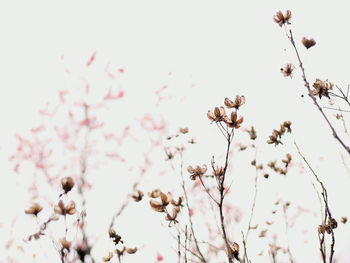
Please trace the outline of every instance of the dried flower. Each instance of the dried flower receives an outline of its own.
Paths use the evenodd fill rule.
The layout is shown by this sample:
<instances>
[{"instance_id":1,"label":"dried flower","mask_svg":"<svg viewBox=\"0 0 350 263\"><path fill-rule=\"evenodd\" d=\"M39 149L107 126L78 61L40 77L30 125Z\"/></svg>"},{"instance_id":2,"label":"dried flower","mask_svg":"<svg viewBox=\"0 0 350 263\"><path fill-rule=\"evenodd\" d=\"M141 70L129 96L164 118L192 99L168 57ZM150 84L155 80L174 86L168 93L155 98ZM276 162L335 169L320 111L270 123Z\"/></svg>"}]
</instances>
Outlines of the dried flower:
<instances>
[{"instance_id":1,"label":"dried flower","mask_svg":"<svg viewBox=\"0 0 350 263\"><path fill-rule=\"evenodd\" d=\"M201 167L197 165L194 169L192 166L188 166L187 169L187 171L191 174L190 177L191 180L195 180L197 178L195 177L200 177L204 175L205 174L207 170L207 166L206 165L202 165L202 167Z\"/></svg>"},{"instance_id":2,"label":"dried flower","mask_svg":"<svg viewBox=\"0 0 350 263\"><path fill-rule=\"evenodd\" d=\"M239 246L235 241L232 245L231 252L233 256L234 256L236 260L239 260L239 251L240 247Z\"/></svg>"},{"instance_id":3,"label":"dried flower","mask_svg":"<svg viewBox=\"0 0 350 263\"><path fill-rule=\"evenodd\" d=\"M283 143L280 141L281 135L282 134L278 131L274 129L272 134L267 141L268 144L275 144L276 147L277 145Z\"/></svg>"},{"instance_id":4,"label":"dried flower","mask_svg":"<svg viewBox=\"0 0 350 263\"><path fill-rule=\"evenodd\" d=\"M61 244L63 249L67 249L65 250L70 251L70 248L72 243L67 241L66 238L61 238L60 241Z\"/></svg>"},{"instance_id":5,"label":"dried flower","mask_svg":"<svg viewBox=\"0 0 350 263\"><path fill-rule=\"evenodd\" d=\"M160 189L157 189L153 190L154 191L148 193L148 196L152 198L158 198L160 196L161 192L161 190Z\"/></svg>"},{"instance_id":6,"label":"dried flower","mask_svg":"<svg viewBox=\"0 0 350 263\"><path fill-rule=\"evenodd\" d=\"M289 10L287 10L284 16L281 11L278 11L274 17L273 18L276 23L279 24L280 27L282 27L282 25L286 24L290 24L289 20L291 19L291 11Z\"/></svg>"},{"instance_id":7,"label":"dried flower","mask_svg":"<svg viewBox=\"0 0 350 263\"><path fill-rule=\"evenodd\" d=\"M225 98L224 103L227 108L234 108L238 109L240 109L238 108L244 104L246 100L244 96L241 96L237 95L234 102L229 99L230 98Z\"/></svg>"},{"instance_id":8,"label":"dried flower","mask_svg":"<svg viewBox=\"0 0 350 263\"><path fill-rule=\"evenodd\" d=\"M207 116L212 122L216 121L214 122L219 122L224 120L224 116L226 116L224 107L220 106L220 109L219 107L215 107L214 109L214 113L209 110L208 111Z\"/></svg>"},{"instance_id":9,"label":"dried flower","mask_svg":"<svg viewBox=\"0 0 350 263\"><path fill-rule=\"evenodd\" d=\"M171 201L171 204L174 206L178 207L182 207L183 206L182 203L184 199L183 196L180 196L176 202L173 198Z\"/></svg>"},{"instance_id":10,"label":"dried flower","mask_svg":"<svg viewBox=\"0 0 350 263\"><path fill-rule=\"evenodd\" d=\"M291 133L291 122L289 121L284 121L283 124L280 125L280 129L278 130L274 129L271 136L269 136L269 140L267 140L267 143L270 144L275 144L276 147L278 144L282 144L281 140L280 140L282 136L285 132L287 129L287 132Z\"/></svg>"},{"instance_id":11,"label":"dried flower","mask_svg":"<svg viewBox=\"0 0 350 263\"><path fill-rule=\"evenodd\" d=\"M282 73L284 77L292 77L292 73L295 68L292 64L287 64L283 67L285 68L281 68L281 73Z\"/></svg>"},{"instance_id":12,"label":"dried flower","mask_svg":"<svg viewBox=\"0 0 350 263\"><path fill-rule=\"evenodd\" d=\"M43 208L40 204L36 203L34 203L29 209L25 210L25 211L26 214L30 214L36 216L41 212Z\"/></svg>"},{"instance_id":13,"label":"dried flower","mask_svg":"<svg viewBox=\"0 0 350 263\"><path fill-rule=\"evenodd\" d=\"M345 216L344 215L341 219L341 223L345 224L347 222L348 218Z\"/></svg>"},{"instance_id":14,"label":"dried flower","mask_svg":"<svg viewBox=\"0 0 350 263\"><path fill-rule=\"evenodd\" d=\"M189 130L186 126L185 128L181 128L180 127L179 132L183 134L187 134Z\"/></svg>"},{"instance_id":15,"label":"dried flower","mask_svg":"<svg viewBox=\"0 0 350 263\"><path fill-rule=\"evenodd\" d=\"M137 202L141 201L144 195L144 193L142 191L138 190L137 189L137 194L133 194L132 197L133 198L135 202Z\"/></svg>"},{"instance_id":16,"label":"dried flower","mask_svg":"<svg viewBox=\"0 0 350 263\"><path fill-rule=\"evenodd\" d=\"M123 255L126 249L126 248L124 245L123 248L121 250L117 249L116 248L115 252L118 256L119 257Z\"/></svg>"},{"instance_id":17,"label":"dried flower","mask_svg":"<svg viewBox=\"0 0 350 263\"><path fill-rule=\"evenodd\" d=\"M311 91L311 93L313 96L317 96L318 95L320 99L324 96L330 99L328 92L328 91L333 89L334 84L328 81L329 80L321 81L320 79L316 79L315 83L313 84L314 90Z\"/></svg>"},{"instance_id":18,"label":"dried flower","mask_svg":"<svg viewBox=\"0 0 350 263\"><path fill-rule=\"evenodd\" d=\"M79 259L83 262L85 262L85 257L86 255L90 255L91 249L91 247L87 245L85 241L84 241L78 245L76 249L77 255L78 253Z\"/></svg>"},{"instance_id":19,"label":"dried flower","mask_svg":"<svg viewBox=\"0 0 350 263\"><path fill-rule=\"evenodd\" d=\"M287 153L286 155L286 159L282 159L282 161L285 165L285 167L288 167L292 159L291 154Z\"/></svg>"},{"instance_id":20,"label":"dried flower","mask_svg":"<svg viewBox=\"0 0 350 263\"><path fill-rule=\"evenodd\" d=\"M291 133L291 123L292 125L291 121L283 121L285 122L281 125L285 126L283 127L286 128L288 133Z\"/></svg>"},{"instance_id":21,"label":"dried flower","mask_svg":"<svg viewBox=\"0 0 350 263\"><path fill-rule=\"evenodd\" d=\"M66 194L67 193L74 187L74 179L73 181L72 177L65 177L61 179L61 183L62 187Z\"/></svg>"},{"instance_id":22,"label":"dried flower","mask_svg":"<svg viewBox=\"0 0 350 263\"><path fill-rule=\"evenodd\" d=\"M188 143L193 144L197 143L196 142L194 138L191 138L188 142Z\"/></svg>"},{"instance_id":23,"label":"dried flower","mask_svg":"<svg viewBox=\"0 0 350 263\"><path fill-rule=\"evenodd\" d=\"M247 146L245 145L240 144L238 145L239 147L239 151L243 151L247 149Z\"/></svg>"},{"instance_id":24,"label":"dried flower","mask_svg":"<svg viewBox=\"0 0 350 263\"><path fill-rule=\"evenodd\" d=\"M170 223L173 222L175 224L179 222L176 219L178 214L180 210L180 208L178 207L174 207L172 213L172 214L171 216L168 212L165 218L166 221L170 221Z\"/></svg>"},{"instance_id":25,"label":"dried flower","mask_svg":"<svg viewBox=\"0 0 350 263\"><path fill-rule=\"evenodd\" d=\"M109 237L114 240L112 241L116 244L114 245L118 245L119 242L123 244L123 241L120 239L122 239L120 235L118 235L114 229L109 229Z\"/></svg>"},{"instance_id":26,"label":"dried flower","mask_svg":"<svg viewBox=\"0 0 350 263\"><path fill-rule=\"evenodd\" d=\"M137 252L137 248L136 247L134 248L126 248L126 252L129 254L133 254Z\"/></svg>"},{"instance_id":27,"label":"dried flower","mask_svg":"<svg viewBox=\"0 0 350 263\"><path fill-rule=\"evenodd\" d=\"M267 229L263 230L262 230L259 235L259 238L262 238L266 236L267 230Z\"/></svg>"},{"instance_id":28,"label":"dried flower","mask_svg":"<svg viewBox=\"0 0 350 263\"><path fill-rule=\"evenodd\" d=\"M278 160L273 160L275 161L271 161L268 163L268 167L272 168L270 169L275 169L277 161Z\"/></svg>"},{"instance_id":29,"label":"dried flower","mask_svg":"<svg viewBox=\"0 0 350 263\"><path fill-rule=\"evenodd\" d=\"M225 172L223 167L216 167L214 171L214 176L220 179L222 178Z\"/></svg>"},{"instance_id":30,"label":"dried flower","mask_svg":"<svg viewBox=\"0 0 350 263\"><path fill-rule=\"evenodd\" d=\"M71 201L66 207L64 204L62 200L60 200L58 204L54 208L54 210L57 214L64 215L64 216L68 214L68 215L72 215L76 213L75 205L74 201Z\"/></svg>"},{"instance_id":31,"label":"dried flower","mask_svg":"<svg viewBox=\"0 0 350 263\"><path fill-rule=\"evenodd\" d=\"M308 49L315 45L316 43L316 42L313 38L309 39L308 39L305 37L303 37L302 40L302 44Z\"/></svg>"},{"instance_id":32,"label":"dried flower","mask_svg":"<svg viewBox=\"0 0 350 263\"><path fill-rule=\"evenodd\" d=\"M243 121L243 117L242 116L237 119L237 114L234 110L234 112L232 112L230 117L229 119L226 115L224 118L225 123L226 123L229 128L233 128L237 129L240 128L240 124L241 125Z\"/></svg>"},{"instance_id":33,"label":"dried flower","mask_svg":"<svg viewBox=\"0 0 350 263\"><path fill-rule=\"evenodd\" d=\"M167 195L162 192L161 191L160 196L161 200L160 201L150 200L150 205L152 209L158 212L164 212L165 209L167 205L171 202L172 198L172 195L169 191Z\"/></svg>"},{"instance_id":34,"label":"dried flower","mask_svg":"<svg viewBox=\"0 0 350 263\"><path fill-rule=\"evenodd\" d=\"M338 225L337 221L335 219L331 217L328 219L328 225L329 225L331 229L336 229Z\"/></svg>"},{"instance_id":35,"label":"dried flower","mask_svg":"<svg viewBox=\"0 0 350 263\"><path fill-rule=\"evenodd\" d=\"M247 130L247 131L249 134L251 140L255 140L257 138L257 134L256 131L252 125L250 130Z\"/></svg>"},{"instance_id":36,"label":"dried flower","mask_svg":"<svg viewBox=\"0 0 350 263\"><path fill-rule=\"evenodd\" d=\"M113 257L113 253L112 252L108 252L110 253L105 257L104 257L101 259L105 262L109 262Z\"/></svg>"}]
</instances>

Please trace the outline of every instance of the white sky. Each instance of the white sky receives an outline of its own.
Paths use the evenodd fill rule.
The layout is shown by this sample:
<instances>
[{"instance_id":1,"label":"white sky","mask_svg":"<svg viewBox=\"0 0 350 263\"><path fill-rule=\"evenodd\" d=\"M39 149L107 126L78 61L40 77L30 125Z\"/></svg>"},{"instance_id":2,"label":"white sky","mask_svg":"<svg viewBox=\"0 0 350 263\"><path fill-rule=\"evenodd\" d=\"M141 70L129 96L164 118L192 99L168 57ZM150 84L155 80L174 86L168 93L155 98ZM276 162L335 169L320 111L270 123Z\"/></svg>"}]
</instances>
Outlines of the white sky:
<instances>
[{"instance_id":1,"label":"white sky","mask_svg":"<svg viewBox=\"0 0 350 263\"><path fill-rule=\"evenodd\" d=\"M209 126L205 115L208 110L222 103L223 98L241 94L246 96L247 102L242 112L246 125L254 124L258 131L262 161L270 160L270 156L281 156L281 152L264 143L270 132L286 119L293 120L293 135L305 154L329 186L331 202L338 217L350 214L345 202L349 197L347 188L350 178L341 164L339 152L344 153L331 138L330 132L309 100L300 98L304 91L299 69L295 72L292 80L283 78L279 70L285 63L295 63L295 57L283 32L271 19L276 11L290 9L292 13L292 26L298 45L302 36L315 38L317 45L306 52L300 45L300 49L310 82L316 78L327 79L344 88L349 83L348 72L350 38L348 34L348 1L157 1L141 1L4 1L0 3L0 29L1 34L0 55L0 108L1 130L0 153L1 175L5 182L0 185L1 204L11 211L11 216L0 215L0 220L6 221L20 211L26 200L17 193L26 189L20 187L8 161L16 146L14 133L25 134L32 127L43 121L37 111L47 103L56 100L58 90L81 88L85 85L81 78L89 78L92 89L97 94L108 89L109 84L101 75L108 62L113 69L124 68L125 72L113 84L125 90L125 101L116 112L126 112L126 107L132 105L127 114L117 115L124 120L137 118L144 112L155 112L154 91L168 84L168 94L174 98L161 108L173 132L180 126L189 126L192 133L201 143L197 144L193 162L209 162L211 153L206 154L203 148L216 152L221 148L215 143L216 137L221 138L214 127ZM287 181L277 179L263 186L266 192L279 188L284 189L286 196L308 204L313 204L315 196L306 191L311 188L307 176ZM167 236L166 230L159 228L156 232L149 252L144 252L149 258L148 262L154 260L154 251L164 251L167 242L156 243ZM292 138L281 151L293 151L297 165L300 161L295 153ZM93 67L86 69L85 63L95 51L96 57ZM339 235L349 236L349 227L340 225ZM129 234L142 239L149 235L149 231L131 234L132 228ZM296 255L308 253L301 245L296 245ZM249 164L253 155L244 155L241 163ZM339 237L339 250L350 243ZM69 78L63 71L68 67L75 77ZM9 196L14 200L20 199L15 210ZM96 254L97 258L106 252L101 248ZM298 237L293 237L292 243L298 244ZM0 249L0 263L5 258ZM344 255L338 262L348 262ZM116 118L112 115L108 120L113 122ZM150 210L142 209L146 215Z\"/></svg>"}]
</instances>

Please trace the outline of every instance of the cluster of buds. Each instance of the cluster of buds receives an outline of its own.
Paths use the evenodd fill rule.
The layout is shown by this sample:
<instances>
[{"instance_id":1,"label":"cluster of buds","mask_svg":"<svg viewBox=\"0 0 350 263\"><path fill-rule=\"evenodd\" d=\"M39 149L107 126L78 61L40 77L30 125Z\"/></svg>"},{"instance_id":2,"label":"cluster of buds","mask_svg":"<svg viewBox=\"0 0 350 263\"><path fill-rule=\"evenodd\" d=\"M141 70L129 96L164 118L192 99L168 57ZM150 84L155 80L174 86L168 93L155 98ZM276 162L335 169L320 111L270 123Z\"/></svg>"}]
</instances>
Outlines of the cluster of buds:
<instances>
[{"instance_id":1,"label":"cluster of buds","mask_svg":"<svg viewBox=\"0 0 350 263\"><path fill-rule=\"evenodd\" d=\"M273 18L274 21L281 27L285 24L290 24L291 15L291 11L289 10L287 10L284 16L282 12L283 11L278 11L274 17Z\"/></svg>"},{"instance_id":2,"label":"cluster of buds","mask_svg":"<svg viewBox=\"0 0 350 263\"><path fill-rule=\"evenodd\" d=\"M195 180L198 177L202 177L207 171L207 167L206 165L202 165L202 167L201 167L198 165L193 168L192 166L188 166L187 169L187 170L190 174L190 178L191 180Z\"/></svg>"},{"instance_id":3,"label":"cluster of buds","mask_svg":"<svg viewBox=\"0 0 350 263\"><path fill-rule=\"evenodd\" d=\"M169 140L173 139L174 137L176 138L180 136L182 134L187 134L189 131L190 130L186 127L181 127L180 129L179 127L178 133L177 133L174 135L167 136L166 139Z\"/></svg>"},{"instance_id":4,"label":"cluster of buds","mask_svg":"<svg viewBox=\"0 0 350 263\"><path fill-rule=\"evenodd\" d=\"M321 225L319 225L318 230L319 234L324 234L326 232L329 234L331 234L334 228L335 229L336 229L338 225L337 221L333 218L331 216L328 220L328 222L326 225L325 223Z\"/></svg>"},{"instance_id":5,"label":"cluster of buds","mask_svg":"<svg viewBox=\"0 0 350 263\"><path fill-rule=\"evenodd\" d=\"M334 85L334 84L327 80L323 81L319 80L321 79L316 79L315 83L313 85L314 89L311 91L311 95L315 96L319 96L320 99L324 96L330 99L329 92L329 90L332 90Z\"/></svg>"},{"instance_id":6,"label":"cluster of buds","mask_svg":"<svg viewBox=\"0 0 350 263\"><path fill-rule=\"evenodd\" d=\"M229 98L225 98L224 102L225 106L229 109L235 109L236 111L234 111L230 114L229 118L226 114L225 109L223 106L217 107L215 107L213 112L209 110L207 113L207 117L213 122L224 122L227 126L228 127L234 129L232 128L238 129L241 125L243 121L243 117L242 116L238 118L237 113L238 112L236 112L239 108L241 106L245 103L245 97L243 96L239 96L237 95L234 101L230 100Z\"/></svg>"},{"instance_id":7,"label":"cluster of buds","mask_svg":"<svg viewBox=\"0 0 350 263\"><path fill-rule=\"evenodd\" d=\"M168 194L166 194L157 189L147 194L149 195L148 196L152 198L156 198L160 197L160 201L154 200L150 200L150 204L151 208L157 212L162 212L166 213L165 221L169 221L169 227L172 222L175 224L179 222L176 220L177 216L180 211L181 207L183 207L183 200L184 200L182 196L179 197L178 200L173 199L172 195L169 191ZM172 214L169 213L166 208L170 203L173 207L172 212Z\"/></svg>"},{"instance_id":8,"label":"cluster of buds","mask_svg":"<svg viewBox=\"0 0 350 263\"><path fill-rule=\"evenodd\" d=\"M282 136L286 131L289 133L291 133L291 123L290 121L286 121L282 124L280 125L280 129L278 130L274 129L272 134L267 141L268 144L275 144L276 147L278 144L282 144L281 140Z\"/></svg>"},{"instance_id":9,"label":"cluster of buds","mask_svg":"<svg viewBox=\"0 0 350 263\"><path fill-rule=\"evenodd\" d=\"M135 202L140 202L142 199L144 195L144 194L141 190L137 190L137 193L132 195L131 197L133 198Z\"/></svg>"},{"instance_id":10,"label":"cluster of buds","mask_svg":"<svg viewBox=\"0 0 350 263\"><path fill-rule=\"evenodd\" d=\"M272 161L268 163L268 167L269 167L275 171L275 172L280 174L282 175L286 175L288 171L288 167L292 159L291 155L288 152L286 155L286 159L282 159L283 164L284 162L284 167L279 167L275 164L277 164L277 160Z\"/></svg>"},{"instance_id":11,"label":"cluster of buds","mask_svg":"<svg viewBox=\"0 0 350 263\"><path fill-rule=\"evenodd\" d=\"M114 252L118 257L120 261L120 257L124 255L124 252L126 252L129 254L133 254L137 252L137 248L128 248L124 246L120 249L116 248ZM121 241L121 236L116 233L115 230L111 229L110 229L108 233L110 238L114 240L113 241L116 246L120 243L124 244L123 243L122 239ZM114 255L113 252L109 252L107 256L106 256L101 259L105 262L110 262Z\"/></svg>"}]
</instances>

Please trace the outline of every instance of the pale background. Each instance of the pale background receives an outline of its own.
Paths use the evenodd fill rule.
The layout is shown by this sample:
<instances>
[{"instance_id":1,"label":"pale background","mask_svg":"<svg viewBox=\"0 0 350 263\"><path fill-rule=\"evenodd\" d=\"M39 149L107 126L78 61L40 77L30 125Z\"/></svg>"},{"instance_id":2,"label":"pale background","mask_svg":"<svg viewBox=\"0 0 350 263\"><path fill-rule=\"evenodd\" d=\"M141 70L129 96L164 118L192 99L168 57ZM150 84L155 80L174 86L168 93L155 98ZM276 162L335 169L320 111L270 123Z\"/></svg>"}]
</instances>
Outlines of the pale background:
<instances>
[{"instance_id":1,"label":"pale background","mask_svg":"<svg viewBox=\"0 0 350 263\"><path fill-rule=\"evenodd\" d=\"M21 215L27 206L25 176L32 176L23 172L20 177L14 173L8 159L16 147L15 133L26 134L30 128L43 122L38 112L47 102L57 101L57 90L82 90L85 85L84 78L89 78L91 88L98 94L108 90L109 84L101 74L108 63L115 69L122 68L126 71L119 75L113 85L125 91L125 98L115 104L115 114L106 115L106 121L127 123L147 113L161 112L169 124L169 133L175 133L178 127L187 126L200 143L194 146L194 158L185 164L209 163L212 153L221 152L223 141L215 127L210 126L206 116L207 110L222 104L223 98L243 94L248 100L242 111L247 126L254 124L258 132L261 158L265 162L287 151L292 152L297 166L300 162L293 144L293 139L290 135L281 150L265 143L271 130L287 119L293 121L293 136L329 188L330 204L337 219L350 214L348 206L350 177L341 162L340 153L346 155L332 137L328 128L308 98L301 99L304 89L299 70L295 71L293 79L284 79L279 69L286 63L296 63L294 55L283 31L272 19L277 10L291 9L294 35L299 45L302 36L314 37L318 44L308 51L299 46L311 82L316 78L328 79L344 88L349 83L348 72L350 38L347 33L349 26L347 1L101 1L16 1L4 2L0 4L1 49L0 62L0 105L1 135L0 148L1 172L0 197L2 210L0 214L2 247L8 238L12 218L19 217L14 234L19 241L25 233L33 233L26 228L32 223ZM168 245L176 246L164 227L159 227L160 218L145 203L123 215L118 223L134 243L150 246L133 257L127 257L126 262L154 262L158 251L166 256L165 262L174 262L176 255ZM317 212L320 208L310 183L310 174L299 174L296 168L287 179L277 179L260 185L261 200L272 200L257 207L257 217L271 208L271 202L280 196L301 203ZM133 181L116 179L125 192L120 191L108 196L105 189L112 181L106 178L91 200L123 200ZM305 261L308 254L316 262L317 247L303 245L299 236L291 234L290 239L294 254ZM344 251L349 251L349 226L340 224L338 231L337 253L344 253L337 262L348 262ZM101 212L107 219L95 214L94 228L103 234L113 212L107 206ZM247 195L241 203L244 211L249 211L249 202L253 192L252 180L237 188ZM0 262L6 262L7 255L14 255L22 262L32 262L29 251L23 255L0 248ZM166 94L172 98L158 108L155 93L164 85L169 86ZM112 248L106 236L107 249L101 242L94 253L99 258ZM248 166L253 156L252 152L233 162ZM126 219L141 213L145 221L135 220L134 226ZM85 68L86 62L95 51L96 57L93 67ZM146 181L144 187L149 190L158 184ZM33 244L37 250L39 263L47 260ZM96 173L115 173L107 167ZM64 70L70 68L73 77L68 77ZM252 262L268 262L266 257ZM140 151L133 144L128 150ZM161 184L165 187L167 180L163 178ZM126 156L133 156L132 152L125 152ZM315 235L315 226L309 229ZM50 262L59 262L55 256ZM256 252L265 247L258 246ZM43 241L41 246L50 245ZM95 207L101 206L97 201Z\"/></svg>"}]
</instances>

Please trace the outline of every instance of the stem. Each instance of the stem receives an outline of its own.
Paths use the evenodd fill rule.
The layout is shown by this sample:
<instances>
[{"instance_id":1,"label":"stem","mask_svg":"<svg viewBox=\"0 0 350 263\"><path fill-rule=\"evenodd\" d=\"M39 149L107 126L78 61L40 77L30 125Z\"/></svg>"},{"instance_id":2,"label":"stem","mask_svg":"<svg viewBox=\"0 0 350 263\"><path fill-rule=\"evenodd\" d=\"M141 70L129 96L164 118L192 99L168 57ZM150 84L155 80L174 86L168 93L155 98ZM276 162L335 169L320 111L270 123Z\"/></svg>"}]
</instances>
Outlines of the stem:
<instances>
[{"instance_id":1,"label":"stem","mask_svg":"<svg viewBox=\"0 0 350 263\"><path fill-rule=\"evenodd\" d=\"M233 255L231 255L231 250L228 238L226 232L224 220L223 205L225 196L224 193L224 183L226 175L228 164L229 154L231 142L231 138L233 137L233 130L232 133L228 133L227 146L225 162L224 171L222 178L219 183L220 183L219 187L220 195L220 200L218 206L219 206L220 220L223 237L225 243L228 256L228 259L229 263L233 263Z\"/></svg>"},{"instance_id":2,"label":"stem","mask_svg":"<svg viewBox=\"0 0 350 263\"><path fill-rule=\"evenodd\" d=\"M299 66L302 72L302 76L306 89L307 87L309 97L312 99L314 104L318 109L330 128L332 132L333 136L342 146L350 155L350 149L340 138L337 133L333 126L326 115L325 114L322 108L318 103L316 97L312 95L310 85L308 81L307 80L304 67L297 48L293 37L292 30L289 30L289 36L287 33L287 36L289 39L293 47L297 57L299 64Z\"/></svg>"},{"instance_id":3,"label":"stem","mask_svg":"<svg viewBox=\"0 0 350 263\"><path fill-rule=\"evenodd\" d=\"M201 262L205 263L206 262L207 262L202 253L199 246L198 241L196 237L193 225L192 218L192 217L188 200L188 197L186 189L184 177L183 172L183 156L182 151L178 151L180 152L181 165L180 163L180 171L182 183L182 188L184 193L186 206L187 208L189 219L190 226L193 237L196 247L197 250L199 254ZM187 232L186 230L186 234L187 236ZM186 228L187 230L187 225Z\"/></svg>"}]
</instances>

